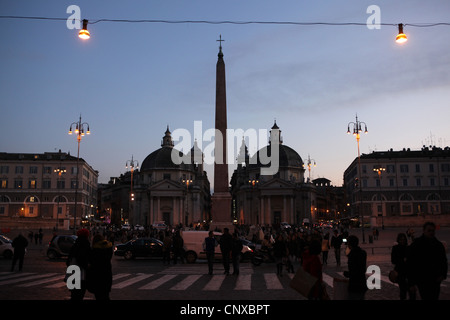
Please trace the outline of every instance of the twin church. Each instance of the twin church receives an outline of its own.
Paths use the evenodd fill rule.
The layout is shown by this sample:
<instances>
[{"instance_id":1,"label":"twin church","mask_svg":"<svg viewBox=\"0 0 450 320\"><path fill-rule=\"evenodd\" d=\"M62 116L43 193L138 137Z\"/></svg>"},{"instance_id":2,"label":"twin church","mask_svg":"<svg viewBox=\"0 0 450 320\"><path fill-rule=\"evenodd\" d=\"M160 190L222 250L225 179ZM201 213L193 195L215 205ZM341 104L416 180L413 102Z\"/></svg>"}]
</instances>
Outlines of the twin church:
<instances>
[{"instance_id":1,"label":"twin church","mask_svg":"<svg viewBox=\"0 0 450 320\"><path fill-rule=\"evenodd\" d=\"M172 225L195 226L206 222L219 229L230 226L234 223L253 225L275 225L285 222L292 224L300 224L304 221L316 220L317 216L318 186L329 186L329 180L320 178L319 184L304 179L305 165L302 159L296 151L282 143L281 131L275 121L270 131L277 131L278 171L269 175L262 175L263 168L272 165L262 160L264 155L270 157L272 153L272 143L269 138L267 146L259 150L251 157L248 152L244 139L238 156L239 162L231 177L228 176L228 165L226 159L226 140L227 116L225 66L222 49L220 44L216 69L216 92L215 129L222 133L223 142L215 147L216 160L214 166L214 190L212 194L209 180L204 167L204 155L195 142L189 153L185 155L175 149L170 130L168 125L162 140L161 147L147 156L132 180L133 200L129 202L128 220L131 224L150 225L157 221ZM180 157L191 159L190 163L173 163L172 156L173 151L179 153ZM222 161L217 160L218 148L222 148Z\"/></svg>"}]
</instances>

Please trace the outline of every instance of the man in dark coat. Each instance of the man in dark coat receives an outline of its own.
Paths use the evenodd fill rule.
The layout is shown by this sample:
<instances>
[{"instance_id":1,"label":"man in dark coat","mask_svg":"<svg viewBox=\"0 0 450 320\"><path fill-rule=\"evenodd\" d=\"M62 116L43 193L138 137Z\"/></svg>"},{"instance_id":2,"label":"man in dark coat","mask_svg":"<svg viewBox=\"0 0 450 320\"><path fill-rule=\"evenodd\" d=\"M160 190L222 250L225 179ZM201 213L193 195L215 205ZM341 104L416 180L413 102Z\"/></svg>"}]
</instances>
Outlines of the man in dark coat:
<instances>
[{"instance_id":1,"label":"man in dark coat","mask_svg":"<svg viewBox=\"0 0 450 320\"><path fill-rule=\"evenodd\" d=\"M112 287L112 266L111 261L113 254L113 250L112 243L104 239L104 237L100 234L96 234L93 238L92 243L92 247L90 259L90 266L87 275L87 287L90 292L94 293L96 300L108 300L110 299L109 295Z\"/></svg>"},{"instance_id":2,"label":"man in dark coat","mask_svg":"<svg viewBox=\"0 0 450 320\"><path fill-rule=\"evenodd\" d=\"M89 266L89 261L91 253L91 247L89 241L89 231L83 228L77 231L77 238L69 253L66 264L68 266L72 265L76 265L80 268L81 274L81 289L71 289L71 300L83 300L86 290L86 273Z\"/></svg>"},{"instance_id":3,"label":"man in dark coat","mask_svg":"<svg viewBox=\"0 0 450 320\"><path fill-rule=\"evenodd\" d=\"M422 300L439 300L441 282L446 279L447 275L448 267L447 259L444 245L435 237L436 225L432 222L426 222L423 227L423 234L418 238L416 238L410 246L406 259L407 275L411 285L417 286Z\"/></svg>"},{"instance_id":4,"label":"man in dark coat","mask_svg":"<svg viewBox=\"0 0 450 320\"><path fill-rule=\"evenodd\" d=\"M366 273L367 255L366 251L359 247L359 240L355 235L350 235L347 240L347 244L350 251L348 255L348 271L343 272L345 277L349 278L348 291L350 300L364 300L365 293L368 289L367 286Z\"/></svg>"},{"instance_id":5,"label":"man in dark coat","mask_svg":"<svg viewBox=\"0 0 450 320\"><path fill-rule=\"evenodd\" d=\"M13 249L14 247L14 254L11 268L11 272L13 272L16 264L17 260L19 260L19 271L22 271L23 263L26 250L28 243L27 239L21 233L13 240L12 245Z\"/></svg>"},{"instance_id":6,"label":"man in dark coat","mask_svg":"<svg viewBox=\"0 0 450 320\"><path fill-rule=\"evenodd\" d=\"M220 247L222 255L224 268L225 269L224 274L229 274L230 266L230 259L232 248L232 237L230 233L228 228L224 228L224 232L220 240Z\"/></svg>"}]
</instances>

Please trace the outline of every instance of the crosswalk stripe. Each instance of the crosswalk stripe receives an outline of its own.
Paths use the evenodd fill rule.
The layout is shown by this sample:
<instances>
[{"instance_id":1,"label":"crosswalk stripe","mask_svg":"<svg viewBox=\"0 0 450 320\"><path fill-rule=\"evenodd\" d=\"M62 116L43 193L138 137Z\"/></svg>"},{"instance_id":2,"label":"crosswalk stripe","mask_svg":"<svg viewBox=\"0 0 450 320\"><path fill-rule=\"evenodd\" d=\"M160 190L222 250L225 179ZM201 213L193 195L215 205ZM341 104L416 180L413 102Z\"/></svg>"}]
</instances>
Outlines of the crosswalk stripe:
<instances>
[{"instance_id":1,"label":"crosswalk stripe","mask_svg":"<svg viewBox=\"0 0 450 320\"><path fill-rule=\"evenodd\" d=\"M144 286L139 288L140 289L144 289L150 290L155 289L161 285L177 276L175 275L164 275L164 276L151 282Z\"/></svg>"},{"instance_id":2,"label":"crosswalk stripe","mask_svg":"<svg viewBox=\"0 0 450 320\"><path fill-rule=\"evenodd\" d=\"M0 281L1 281L18 277L23 277L21 276L36 274L34 273L16 273L6 272L4 273L9 275L3 275L0 277Z\"/></svg>"},{"instance_id":3,"label":"crosswalk stripe","mask_svg":"<svg viewBox=\"0 0 450 320\"><path fill-rule=\"evenodd\" d=\"M154 275L152 274L139 274L138 276L121 282L113 285L112 288L113 289L121 289L143 280L152 276Z\"/></svg>"},{"instance_id":4,"label":"crosswalk stripe","mask_svg":"<svg viewBox=\"0 0 450 320\"><path fill-rule=\"evenodd\" d=\"M226 277L226 275L214 275L208 283L203 289L205 291L216 291L220 289L220 287L225 279Z\"/></svg>"},{"instance_id":5,"label":"crosswalk stripe","mask_svg":"<svg viewBox=\"0 0 450 320\"><path fill-rule=\"evenodd\" d=\"M50 282L57 281L61 281L64 279L64 275L57 275L59 276L43 279L44 280L39 280L32 282L27 283L18 285L18 287L30 287L36 285L38 285Z\"/></svg>"},{"instance_id":6,"label":"crosswalk stripe","mask_svg":"<svg viewBox=\"0 0 450 320\"><path fill-rule=\"evenodd\" d=\"M238 277L235 288L233 289L238 290L251 290L251 279L252 275L250 274L240 274Z\"/></svg>"},{"instance_id":7,"label":"crosswalk stripe","mask_svg":"<svg viewBox=\"0 0 450 320\"><path fill-rule=\"evenodd\" d=\"M188 288L195 282L200 278L203 276L199 274L197 275L189 275L184 279L171 288L169 289L172 290L185 290Z\"/></svg>"},{"instance_id":8,"label":"crosswalk stripe","mask_svg":"<svg viewBox=\"0 0 450 320\"><path fill-rule=\"evenodd\" d=\"M32 280L40 278L49 277L57 274L55 273L48 273L46 274L40 274L27 277L23 278L6 280L0 282L0 285L5 285L19 282Z\"/></svg>"},{"instance_id":9,"label":"crosswalk stripe","mask_svg":"<svg viewBox=\"0 0 450 320\"><path fill-rule=\"evenodd\" d=\"M332 277L325 273L322 273L322 278L324 283L325 282L328 286L333 287L333 277Z\"/></svg>"},{"instance_id":10,"label":"crosswalk stripe","mask_svg":"<svg viewBox=\"0 0 450 320\"><path fill-rule=\"evenodd\" d=\"M264 276L266 282L267 288L268 289L283 289L283 287L281 283L278 278L278 275L277 275L273 273L265 273Z\"/></svg>"}]
</instances>

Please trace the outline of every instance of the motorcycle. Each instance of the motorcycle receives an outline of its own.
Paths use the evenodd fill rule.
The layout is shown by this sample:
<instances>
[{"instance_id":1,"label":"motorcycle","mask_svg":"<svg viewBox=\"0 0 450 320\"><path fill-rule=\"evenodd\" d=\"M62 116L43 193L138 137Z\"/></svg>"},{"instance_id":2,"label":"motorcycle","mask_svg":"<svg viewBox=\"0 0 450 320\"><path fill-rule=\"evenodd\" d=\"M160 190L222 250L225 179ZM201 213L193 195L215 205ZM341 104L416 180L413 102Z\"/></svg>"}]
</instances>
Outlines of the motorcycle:
<instances>
[{"instance_id":1,"label":"motorcycle","mask_svg":"<svg viewBox=\"0 0 450 320\"><path fill-rule=\"evenodd\" d=\"M259 249L254 252L252 257L251 260L252 264L256 266L258 266L262 264L263 262L266 263L271 263L275 262L275 259L271 253L270 250L266 249Z\"/></svg>"}]
</instances>

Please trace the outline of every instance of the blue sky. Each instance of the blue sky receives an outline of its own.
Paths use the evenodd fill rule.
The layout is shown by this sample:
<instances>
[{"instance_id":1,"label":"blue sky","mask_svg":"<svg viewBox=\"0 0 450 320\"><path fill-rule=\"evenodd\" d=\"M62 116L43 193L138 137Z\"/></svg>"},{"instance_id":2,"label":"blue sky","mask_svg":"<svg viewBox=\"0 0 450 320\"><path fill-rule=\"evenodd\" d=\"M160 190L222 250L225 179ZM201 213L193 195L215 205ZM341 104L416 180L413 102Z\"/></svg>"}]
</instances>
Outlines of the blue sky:
<instances>
[{"instance_id":1,"label":"blue sky","mask_svg":"<svg viewBox=\"0 0 450 320\"><path fill-rule=\"evenodd\" d=\"M214 127L215 79L219 35L222 35L227 82L228 127L235 129L270 129L276 119L285 144L293 148L306 162L308 155L318 163L311 173L312 178L327 177L335 185L341 185L344 171L357 155L356 139L346 134L347 124L355 119L355 115L368 126L369 133L361 137L361 153L402 148L420 149L424 145L433 144L442 147L450 145L450 54L450 26L420 28L406 25L404 30L410 40L402 46L395 43L396 27L383 25L379 30L370 30L365 26L330 26L128 23L101 22L90 25L91 39L84 42L77 37L77 30L69 30L64 21L20 20L0 19L0 110L0 152L40 153L61 150L76 155L77 145L75 137L67 134L70 124L82 116L82 120L89 123L92 134L82 139L80 154L99 174L99 183L125 172L125 163L132 158L142 163L146 156L159 147L167 124L173 132L177 127L193 131L195 121L202 121L203 130ZM370 15L366 11L370 5L379 5L382 23L422 23L449 22L450 2L443 0L419 1L366 1L362 0L334 1L203 0L117 1L43 1L1 0L0 15L33 16L66 18L68 5L79 5L82 19L146 19L232 21L366 22ZM207 168L211 183L213 176L212 168Z\"/></svg>"}]
</instances>

